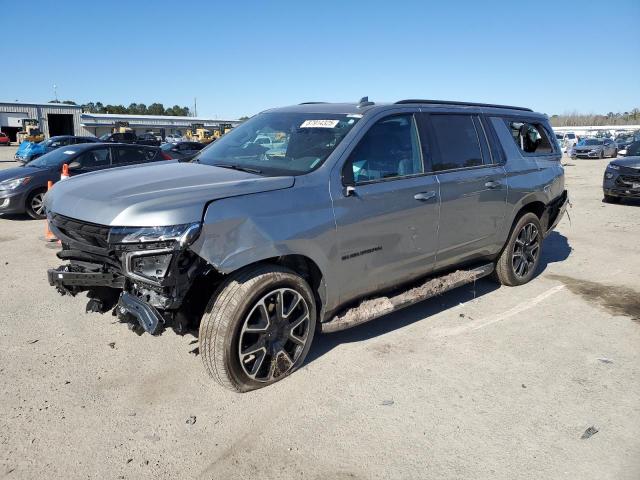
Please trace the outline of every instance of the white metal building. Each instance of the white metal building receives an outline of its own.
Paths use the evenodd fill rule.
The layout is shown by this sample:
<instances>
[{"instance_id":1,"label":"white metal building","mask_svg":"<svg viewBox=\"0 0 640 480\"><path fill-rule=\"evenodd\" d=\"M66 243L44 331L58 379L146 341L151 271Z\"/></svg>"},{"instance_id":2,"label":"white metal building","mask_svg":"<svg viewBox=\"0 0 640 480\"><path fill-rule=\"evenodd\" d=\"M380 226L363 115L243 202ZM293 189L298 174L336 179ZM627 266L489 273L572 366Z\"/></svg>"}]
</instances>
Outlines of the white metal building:
<instances>
[{"instance_id":1,"label":"white metal building","mask_svg":"<svg viewBox=\"0 0 640 480\"><path fill-rule=\"evenodd\" d=\"M225 120L197 117L138 115L83 113L81 106L51 103L0 102L0 130L8 135L12 141L16 141L16 133L22 129L22 119L35 119L39 121L40 127L46 138L58 135L73 135L100 136L106 133L111 133L116 121L126 121L137 134L148 132L164 137L170 133L182 135L194 123L203 123L205 128L217 126L222 123L230 123L234 127L241 122L237 120Z\"/></svg>"},{"instance_id":2,"label":"white metal building","mask_svg":"<svg viewBox=\"0 0 640 480\"><path fill-rule=\"evenodd\" d=\"M89 133L82 130L80 117L82 110L80 106L69 105L56 103L34 103L12 102L0 102L0 130L8 135L12 141L16 141L16 133L22 129L22 119L35 119L39 121L40 129L47 137L70 134L83 135Z\"/></svg>"},{"instance_id":3,"label":"white metal building","mask_svg":"<svg viewBox=\"0 0 640 480\"><path fill-rule=\"evenodd\" d=\"M197 117L169 116L136 115L116 114L86 113L82 113L80 127L87 133L98 137L106 133L110 133L116 121L124 121L128 122L130 127L138 134L147 132L151 132L164 138L167 134L178 134L183 135L187 129L194 123L203 123L205 128L217 126L222 123L230 123L234 127L241 122L237 120L222 120Z\"/></svg>"}]
</instances>

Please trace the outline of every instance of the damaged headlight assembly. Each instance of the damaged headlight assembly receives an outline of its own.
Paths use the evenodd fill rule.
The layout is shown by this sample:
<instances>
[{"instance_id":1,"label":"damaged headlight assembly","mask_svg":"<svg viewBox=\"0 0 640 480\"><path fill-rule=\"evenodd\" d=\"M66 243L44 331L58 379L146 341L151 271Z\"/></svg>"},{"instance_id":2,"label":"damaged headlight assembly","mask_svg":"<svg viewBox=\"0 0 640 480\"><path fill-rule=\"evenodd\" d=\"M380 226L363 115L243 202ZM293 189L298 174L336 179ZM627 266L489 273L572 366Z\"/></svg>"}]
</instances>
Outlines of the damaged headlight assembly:
<instances>
[{"instance_id":1,"label":"damaged headlight assembly","mask_svg":"<svg viewBox=\"0 0 640 480\"><path fill-rule=\"evenodd\" d=\"M175 251L184 250L197 239L201 231L201 223L194 223L168 226L152 227L113 227L109 233L109 244L119 244L133 247L137 249L125 253L123 260L125 272L132 278L158 285L168 272ZM150 249L140 248L146 244L150 244ZM160 248L153 244L159 244L168 243Z\"/></svg>"}]
</instances>

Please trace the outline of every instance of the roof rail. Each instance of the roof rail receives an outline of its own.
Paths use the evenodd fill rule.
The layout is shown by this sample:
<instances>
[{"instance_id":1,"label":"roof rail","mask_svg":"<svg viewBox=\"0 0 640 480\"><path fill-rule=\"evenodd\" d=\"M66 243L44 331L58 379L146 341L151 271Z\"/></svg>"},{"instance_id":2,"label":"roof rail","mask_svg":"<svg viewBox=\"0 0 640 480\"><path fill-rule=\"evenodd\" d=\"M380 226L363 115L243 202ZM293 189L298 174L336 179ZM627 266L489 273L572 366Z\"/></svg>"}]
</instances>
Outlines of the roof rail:
<instances>
[{"instance_id":1,"label":"roof rail","mask_svg":"<svg viewBox=\"0 0 640 480\"><path fill-rule=\"evenodd\" d=\"M320 104L325 104L329 102L317 101L310 101L309 102L305 102L299 103L299 105L303 105Z\"/></svg>"},{"instance_id":2,"label":"roof rail","mask_svg":"<svg viewBox=\"0 0 640 480\"><path fill-rule=\"evenodd\" d=\"M532 112L533 110L529 108L512 106L495 104L490 104L470 102L454 101L433 100L423 99L408 99L395 102L395 104L439 104L446 105L469 106L479 107L500 108L511 109Z\"/></svg>"}]
</instances>

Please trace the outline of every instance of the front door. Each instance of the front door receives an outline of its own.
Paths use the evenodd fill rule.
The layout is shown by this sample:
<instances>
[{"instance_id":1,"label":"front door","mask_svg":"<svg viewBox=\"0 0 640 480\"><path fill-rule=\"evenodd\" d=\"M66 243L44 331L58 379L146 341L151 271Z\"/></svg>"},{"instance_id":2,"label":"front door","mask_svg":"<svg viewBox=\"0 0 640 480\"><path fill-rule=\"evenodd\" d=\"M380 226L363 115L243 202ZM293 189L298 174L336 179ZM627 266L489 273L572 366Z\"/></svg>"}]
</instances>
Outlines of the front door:
<instances>
[{"instance_id":1,"label":"front door","mask_svg":"<svg viewBox=\"0 0 640 480\"><path fill-rule=\"evenodd\" d=\"M438 203L439 195L437 179L425 170L414 114L401 114L383 118L371 126L351 152L342 170L347 187L333 197L339 243L339 260L340 298L341 302L409 280L432 271L436 251L439 208Z\"/></svg>"}]
</instances>

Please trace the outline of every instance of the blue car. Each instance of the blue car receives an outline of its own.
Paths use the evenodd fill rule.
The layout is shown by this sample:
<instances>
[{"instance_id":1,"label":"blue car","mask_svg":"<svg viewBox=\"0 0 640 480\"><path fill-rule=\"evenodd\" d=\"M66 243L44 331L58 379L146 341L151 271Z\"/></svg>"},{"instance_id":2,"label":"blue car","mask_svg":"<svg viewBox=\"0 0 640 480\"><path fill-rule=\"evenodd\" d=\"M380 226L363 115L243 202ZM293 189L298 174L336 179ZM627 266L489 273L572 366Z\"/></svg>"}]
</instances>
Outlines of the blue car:
<instances>
[{"instance_id":1,"label":"blue car","mask_svg":"<svg viewBox=\"0 0 640 480\"><path fill-rule=\"evenodd\" d=\"M56 136L39 143L35 143L26 141L21 143L14 157L14 159L22 163L27 163L32 160L63 146L69 146L78 144L99 142L100 140L95 137L72 136L66 135L64 136Z\"/></svg>"}]
</instances>

